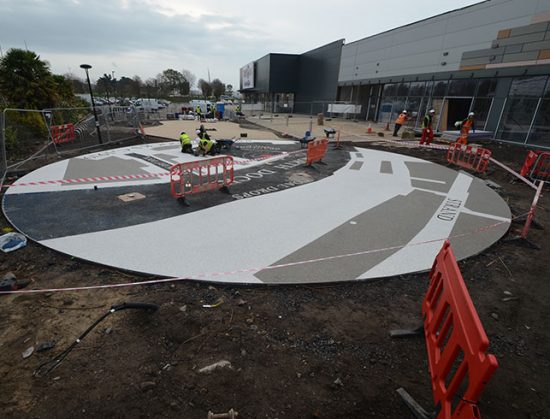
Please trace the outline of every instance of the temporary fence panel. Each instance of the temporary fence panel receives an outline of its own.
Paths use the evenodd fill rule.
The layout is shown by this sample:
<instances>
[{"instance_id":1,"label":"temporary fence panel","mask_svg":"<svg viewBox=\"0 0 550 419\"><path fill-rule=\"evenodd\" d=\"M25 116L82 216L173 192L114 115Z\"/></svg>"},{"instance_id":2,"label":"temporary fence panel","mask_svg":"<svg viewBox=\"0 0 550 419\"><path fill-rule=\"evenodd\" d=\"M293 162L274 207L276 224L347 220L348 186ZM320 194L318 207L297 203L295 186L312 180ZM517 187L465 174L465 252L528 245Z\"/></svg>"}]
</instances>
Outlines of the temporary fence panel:
<instances>
[{"instance_id":1,"label":"temporary fence panel","mask_svg":"<svg viewBox=\"0 0 550 419\"><path fill-rule=\"evenodd\" d=\"M47 163L48 155L55 156L62 154L68 154L72 155L84 153L86 149L93 148L100 144L98 129L101 134L103 144L118 143L138 138L138 127L139 121L137 113L133 107L105 107L96 107L97 118L97 125L92 107L74 108L60 108L39 110L17 109L6 109L1 113L2 135L0 142L1 169L2 175L8 172L23 168L28 170Z\"/></svg>"},{"instance_id":2,"label":"temporary fence panel","mask_svg":"<svg viewBox=\"0 0 550 419\"><path fill-rule=\"evenodd\" d=\"M422 307L424 319L424 330L435 405L440 407L438 419L457 418L478 418L476 405L487 383L499 365L495 356L486 354L489 342L483 327L468 292L449 241L447 239L435 260L430 273L430 285Z\"/></svg>"},{"instance_id":3,"label":"temporary fence panel","mask_svg":"<svg viewBox=\"0 0 550 419\"><path fill-rule=\"evenodd\" d=\"M538 180L544 182L550 182L550 152L540 152L538 155L536 160L529 174L530 178L534 181Z\"/></svg>"},{"instance_id":4,"label":"temporary fence panel","mask_svg":"<svg viewBox=\"0 0 550 419\"><path fill-rule=\"evenodd\" d=\"M313 140L308 143L307 152L306 165L310 167L313 163L321 161L324 157L326 153L328 146L328 139L321 139L317 140Z\"/></svg>"},{"instance_id":5,"label":"temporary fence panel","mask_svg":"<svg viewBox=\"0 0 550 419\"><path fill-rule=\"evenodd\" d=\"M520 175L524 177L530 174L532 168L534 163L536 162L538 157L541 153L541 151L531 150L530 150L527 155L521 170Z\"/></svg>"},{"instance_id":6,"label":"temporary fence panel","mask_svg":"<svg viewBox=\"0 0 550 419\"><path fill-rule=\"evenodd\" d=\"M530 169L529 177L535 182L539 181L535 195L527 216L526 221L518 238L526 240L529 230L534 218L539 198L540 198L544 184L550 182L550 152L537 152L536 160L534 162L528 162L529 154L524 165L524 169L528 165Z\"/></svg>"},{"instance_id":7,"label":"temporary fence panel","mask_svg":"<svg viewBox=\"0 0 550 419\"><path fill-rule=\"evenodd\" d=\"M448 162L464 168L473 170L478 173L485 173L487 169L492 153L490 150L474 146L454 143L449 146L447 153L447 160Z\"/></svg>"},{"instance_id":8,"label":"temporary fence panel","mask_svg":"<svg viewBox=\"0 0 550 419\"><path fill-rule=\"evenodd\" d=\"M188 195L229 186L233 183L234 177L234 164L233 157L224 155L205 160L201 160L177 164L172 166L170 170L170 177L171 193L174 198L182 198Z\"/></svg>"},{"instance_id":9,"label":"temporary fence panel","mask_svg":"<svg viewBox=\"0 0 550 419\"><path fill-rule=\"evenodd\" d=\"M52 139L55 144L62 144L74 141L76 137L74 125L70 123L71 124L57 125L53 125L50 127L50 131Z\"/></svg>"},{"instance_id":10,"label":"temporary fence panel","mask_svg":"<svg viewBox=\"0 0 550 419\"><path fill-rule=\"evenodd\" d=\"M2 114L2 136L0 146L6 173L14 170L29 162L33 161L34 157L46 155L49 147L52 143L49 134L49 126L51 119L51 115L43 110L15 109L5 109ZM50 152L54 151L52 145Z\"/></svg>"}]
</instances>

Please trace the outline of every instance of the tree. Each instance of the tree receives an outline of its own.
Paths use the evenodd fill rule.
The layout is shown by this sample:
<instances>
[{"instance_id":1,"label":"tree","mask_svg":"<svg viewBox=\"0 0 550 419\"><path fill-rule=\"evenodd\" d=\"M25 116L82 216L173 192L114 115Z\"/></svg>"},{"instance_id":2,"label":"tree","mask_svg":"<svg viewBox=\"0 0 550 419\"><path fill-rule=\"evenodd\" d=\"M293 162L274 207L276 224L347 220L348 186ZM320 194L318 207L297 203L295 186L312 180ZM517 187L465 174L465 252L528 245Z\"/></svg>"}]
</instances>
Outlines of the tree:
<instances>
[{"instance_id":1,"label":"tree","mask_svg":"<svg viewBox=\"0 0 550 419\"><path fill-rule=\"evenodd\" d=\"M140 93L140 87L141 81L137 76L133 79L123 76L117 81L118 92L121 98L139 97Z\"/></svg>"},{"instance_id":2,"label":"tree","mask_svg":"<svg viewBox=\"0 0 550 419\"><path fill-rule=\"evenodd\" d=\"M220 96L224 94L226 89L225 84L223 84L220 80L216 78L211 82L212 94L217 98L215 99L219 100Z\"/></svg>"},{"instance_id":3,"label":"tree","mask_svg":"<svg viewBox=\"0 0 550 419\"><path fill-rule=\"evenodd\" d=\"M204 97L207 98L212 94L212 87L210 83L203 79L199 79L198 83L198 87L199 87Z\"/></svg>"},{"instance_id":4,"label":"tree","mask_svg":"<svg viewBox=\"0 0 550 419\"><path fill-rule=\"evenodd\" d=\"M59 98L60 102L55 105L59 106L65 106L69 107L75 104L75 99L72 80L67 79L64 75L52 75L53 79L55 83L56 87L57 94Z\"/></svg>"},{"instance_id":5,"label":"tree","mask_svg":"<svg viewBox=\"0 0 550 419\"><path fill-rule=\"evenodd\" d=\"M196 80L196 76L188 70L184 69L181 72L189 84L189 88L191 89L195 84Z\"/></svg>"},{"instance_id":6,"label":"tree","mask_svg":"<svg viewBox=\"0 0 550 419\"><path fill-rule=\"evenodd\" d=\"M39 109L55 107L60 101L60 97L56 90L57 86L52 74L49 69L49 64L41 60L39 56L33 52L20 49L10 49L0 61L0 93L10 105L18 108L35 109Z\"/></svg>"},{"instance_id":7,"label":"tree","mask_svg":"<svg viewBox=\"0 0 550 419\"><path fill-rule=\"evenodd\" d=\"M145 81L144 87L144 91L149 98L154 98L159 95L158 94L158 79L160 75L158 75L157 78L150 78Z\"/></svg>"},{"instance_id":8,"label":"tree","mask_svg":"<svg viewBox=\"0 0 550 419\"><path fill-rule=\"evenodd\" d=\"M97 89L104 92L107 97L112 96L114 96L114 90L113 88L115 80L111 74L108 74L110 75L104 73L104 75L97 80Z\"/></svg>"},{"instance_id":9,"label":"tree","mask_svg":"<svg viewBox=\"0 0 550 419\"><path fill-rule=\"evenodd\" d=\"M175 70L171 69L166 69L160 76L159 85L163 96L176 95L185 95L189 93L190 88L190 84L183 74Z\"/></svg>"}]
</instances>

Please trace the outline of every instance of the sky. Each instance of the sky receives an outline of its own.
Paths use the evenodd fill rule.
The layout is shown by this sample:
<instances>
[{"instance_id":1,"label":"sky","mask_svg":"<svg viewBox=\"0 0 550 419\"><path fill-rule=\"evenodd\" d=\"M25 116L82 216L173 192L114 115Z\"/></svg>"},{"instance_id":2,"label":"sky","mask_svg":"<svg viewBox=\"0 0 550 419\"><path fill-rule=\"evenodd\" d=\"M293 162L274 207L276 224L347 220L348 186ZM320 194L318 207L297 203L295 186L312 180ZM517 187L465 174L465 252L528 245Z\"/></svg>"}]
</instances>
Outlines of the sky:
<instances>
[{"instance_id":1,"label":"sky","mask_svg":"<svg viewBox=\"0 0 550 419\"><path fill-rule=\"evenodd\" d=\"M84 79L85 73L79 66L84 63L91 65L90 76L93 81L105 74L114 74L115 78L140 76L144 81L168 69L189 70L199 79L218 79L239 89L239 68L269 53L299 54L342 38L348 43L438 14L480 2L461 0L370 1L366 0L313 1L281 0L277 1L243 0L221 1L199 0L0 0L0 48L4 54L11 48L29 49L49 63L54 74L70 74Z\"/></svg>"}]
</instances>

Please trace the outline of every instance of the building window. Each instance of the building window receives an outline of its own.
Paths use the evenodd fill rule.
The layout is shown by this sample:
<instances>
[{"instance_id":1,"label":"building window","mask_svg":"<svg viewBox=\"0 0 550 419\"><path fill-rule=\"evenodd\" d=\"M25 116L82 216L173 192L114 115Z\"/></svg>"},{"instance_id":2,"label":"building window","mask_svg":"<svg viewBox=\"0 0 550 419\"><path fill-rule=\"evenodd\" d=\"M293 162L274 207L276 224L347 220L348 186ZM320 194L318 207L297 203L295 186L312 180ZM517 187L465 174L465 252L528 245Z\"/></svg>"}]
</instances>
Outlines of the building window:
<instances>
[{"instance_id":1,"label":"building window","mask_svg":"<svg viewBox=\"0 0 550 419\"><path fill-rule=\"evenodd\" d=\"M449 84L449 88L447 96L469 97L474 96L475 91L476 87L477 81L468 79L464 79L462 80L452 80Z\"/></svg>"},{"instance_id":2,"label":"building window","mask_svg":"<svg viewBox=\"0 0 550 419\"><path fill-rule=\"evenodd\" d=\"M497 138L502 140L525 143L527 137L539 99L535 98L522 97L516 98L510 97L507 101L504 109L497 133Z\"/></svg>"},{"instance_id":3,"label":"building window","mask_svg":"<svg viewBox=\"0 0 550 419\"><path fill-rule=\"evenodd\" d=\"M545 147L550 147L550 99L545 99L541 101L531 132L530 131L528 138L528 144L530 144Z\"/></svg>"},{"instance_id":4,"label":"building window","mask_svg":"<svg viewBox=\"0 0 550 419\"><path fill-rule=\"evenodd\" d=\"M493 99L491 98L481 98L479 97L475 99L474 104L472 110L475 114L476 128L479 130L484 130L485 128L489 113L492 105Z\"/></svg>"},{"instance_id":5,"label":"building window","mask_svg":"<svg viewBox=\"0 0 550 419\"><path fill-rule=\"evenodd\" d=\"M442 97L446 95L447 87L447 81L435 81L433 92L433 96L436 97Z\"/></svg>"},{"instance_id":6,"label":"building window","mask_svg":"<svg viewBox=\"0 0 550 419\"><path fill-rule=\"evenodd\" d=\"M397 95L400 96L405 96L409 95L409 83L399 83L397 87Z\"/></svg>"},{"instance_id":7,"label":"building window","mask_svg":"<svg viewBox=\"0 0 550 419\"><path fill-rule=\"evenodd\" d=\"M478 91L477 96L482 97L494 97L496 89L497 83L497 79L482 79L479 83Z\"/></svg>"},{"instance_id":8,"label":"building window","mask_svg":"<svg viewBox=\"0 0 550 419\"><path fill-rule=\"evenodd\" d=\"M536 77L529 77L517 78L513 80L510 90L509 96L521 96L538 97L542 96L543 90L546 84L547 78L546 76L538 76Z\"/></svg>"},{"instance_id":9,"label":"building window","mask_svg":"<svg viewBox=\"0 0 550 419\"><path fill-rule=\"evenodd\" d=\"M409 91L409 95L412 96L424 96L426 89L426 82L412 82L410 85Z\"/></svg>"},{"instance_id":10,"label":"building window","mask_svg":"<svg viewBox=\"0 0 550 419\"><path fill-rule=\"evenodd\" d=\"M397 93L397 85L395 84L386 84L384 87L383 96L386 97L391 96L395 96Z\"/></svg>"}]
</instances>

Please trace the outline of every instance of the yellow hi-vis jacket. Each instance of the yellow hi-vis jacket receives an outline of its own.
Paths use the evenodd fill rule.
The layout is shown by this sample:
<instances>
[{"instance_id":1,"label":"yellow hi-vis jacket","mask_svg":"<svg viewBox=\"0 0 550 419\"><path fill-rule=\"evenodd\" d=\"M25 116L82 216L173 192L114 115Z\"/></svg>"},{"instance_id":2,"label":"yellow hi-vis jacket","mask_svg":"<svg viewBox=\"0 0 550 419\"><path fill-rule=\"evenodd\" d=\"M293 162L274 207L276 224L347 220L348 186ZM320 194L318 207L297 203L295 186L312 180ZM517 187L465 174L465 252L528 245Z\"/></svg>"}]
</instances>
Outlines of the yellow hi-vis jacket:
<instances>
[{"instance_id":1,"label":"yellow hi-vis jacket","mask_svg":"<svg viewBox=\"0 0 550 419\"><path fill-rule=\"evenodd\" d=\"M182 146L184 145L191 144L191 139L188 134L184 134L186 133L180 135L179 139Z\"/></svg>"}]
</instances>

